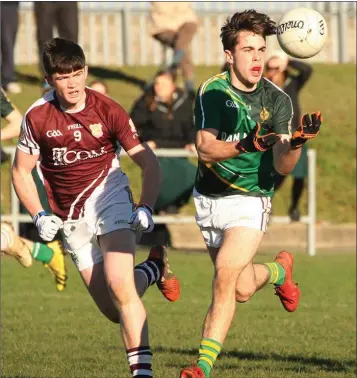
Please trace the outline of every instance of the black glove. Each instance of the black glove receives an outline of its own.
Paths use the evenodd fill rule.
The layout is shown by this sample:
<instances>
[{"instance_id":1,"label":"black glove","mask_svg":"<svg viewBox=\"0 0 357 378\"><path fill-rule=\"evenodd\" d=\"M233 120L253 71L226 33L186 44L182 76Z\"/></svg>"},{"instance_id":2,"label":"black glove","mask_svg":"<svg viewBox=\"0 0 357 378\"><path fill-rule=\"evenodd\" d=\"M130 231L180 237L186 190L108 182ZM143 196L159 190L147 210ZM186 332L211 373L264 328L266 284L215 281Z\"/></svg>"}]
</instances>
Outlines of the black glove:
<instances>
[{"instance_id":1,"label":"black glove","mask_svg":"<svg viewBox=\"0 0 357 378\"><path fill-rule=\"evenodd\" d=\"M309 114L305 114L301 119L301 123L298 129L294 132L290 143L292 147L297 148L301 147L307 140L315 138L319 134L322 121L322 117L320 112L315 113L311 113L311 118Z\"/></svg>"},{"instance_id":2,"label":"black glove","mask_svg":"<svg viewBox=\"0 0 357 378\"><path fill-rule=\"evenodd\" d=\"M275 143L280 140L280 136L273 132L262 136L258 135L261 128L259 122L255 127L245 138L241 140L237 143L236 147L241 153L254 152L264 152L272 148Z\"/></svg>"}]
</instances>

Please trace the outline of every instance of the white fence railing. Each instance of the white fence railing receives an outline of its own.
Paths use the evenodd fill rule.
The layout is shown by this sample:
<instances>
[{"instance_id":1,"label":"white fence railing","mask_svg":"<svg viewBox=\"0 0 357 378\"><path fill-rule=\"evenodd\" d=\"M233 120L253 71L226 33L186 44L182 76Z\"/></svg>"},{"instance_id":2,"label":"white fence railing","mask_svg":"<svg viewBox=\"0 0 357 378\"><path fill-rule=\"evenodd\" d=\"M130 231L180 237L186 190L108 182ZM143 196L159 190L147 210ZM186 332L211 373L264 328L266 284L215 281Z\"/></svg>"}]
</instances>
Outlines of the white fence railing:
<instances>
[{"instance_id":1,"label":"white fence railing","mask_svg":"<svg viewBox=\"0 0 357 378\"><path fill-rule=\"evenodd\" d=\"M164 53L159 42L150 37L148 29L149 2L79 2L79 42L86 54L87 60L90 65L112 66L135 65L160 65L165 57L171 60L172 50L168 48ZM270 2L251 2L193 2L199 19L199 27L192 43L192 57L195 65L223 65L224 55L219 35L226 17L235 12L251 8L268 13L276 23L286 11L298 7L306 7L315 9L323 14L328 25L328 38L324 49L308 61L312 62L335 63L356 62L356 2ZM38 62L36 31L32 2L21 2L20 13L20 22L15 49L15 64L34 64ZM277 38L268 38L267 48L271 50L277 48Z\"/></svg>"},{"instance_id":2,"label":"white fence railing","mask_svg":"<svg viewBox=\"0 0 357 378\"><path fill-rule=\"evenodd\" d=\"M316 150L310 149L308 151L308 215L301 217L301 222L307 224L307 251L310 256L316 256ZM19 233L19 227L20 223L31 223L32 221L31 217L27 214L20 214L19 207L19 201L15 192L13 185L11 185L11 214L2 214L1 217L3 221L11 222L17 234ZM164 224L195 223L195 216L174 215L170 216L155 216L154 219L155 223L160 224ZM189 152L183 149L158 149L154 151L157 156L174 157L197 157L197 153ZM271 216L271 222L274 223L287 224L291 222L289 216ZM6 153L10 154L13 161L16 149L14 146L3 147ZM127 156L125 152L121 155Z\"/></svg>"}]
</instances>

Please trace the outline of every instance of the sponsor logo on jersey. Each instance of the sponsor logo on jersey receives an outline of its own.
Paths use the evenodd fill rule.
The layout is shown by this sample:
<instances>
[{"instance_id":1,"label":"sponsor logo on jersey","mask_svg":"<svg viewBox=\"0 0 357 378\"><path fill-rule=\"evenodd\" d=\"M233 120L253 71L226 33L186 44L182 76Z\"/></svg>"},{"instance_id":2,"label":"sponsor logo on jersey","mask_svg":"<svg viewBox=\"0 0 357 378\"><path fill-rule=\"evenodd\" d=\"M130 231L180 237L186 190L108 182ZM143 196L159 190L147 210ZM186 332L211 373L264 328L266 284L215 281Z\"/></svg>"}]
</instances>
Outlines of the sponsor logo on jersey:
<instances>
[{"instance_id":1,"label":"sponsor logo on jersey","mask_svg":"<svg viewBox=\"0 0 357 378\"><path fill-rule=\"evenodd\" d=\"M264 121L268 120L268 119L270 115L270 114L267 108L263 107L260 113L260 117L262 121Z\"/></svg>"},{"instance_id":2,"label":"sponsor logo on jersey","mask_svg":"<svg viewBox=\"0 0 357 378\"><path fill-rule=\"evenodd\" d=\"M56 137L63 136L63 135L60 130L50 130L46 132L46 136L50 138L52 137Z\"/></svg>"},{"instance_id":3,"label":"sponsor logo on jersey","mask_svg":"<svg viewBox=\"0 0 357 378\"><path fill-rule=\"evenodd\" d=\"M101 147L100 151L90 150L92 151L83 151L85 150L79 151L67 150L67 147L60 148L52 148L53 156L52 154L54 165L59 166L68 165L79 161L83 161L101 156L107 153L107 151L105 151L105 147Z\"/></svg>"},{"instance_id":4,"label":"sponsor logo on jersey","mask_svg":"<svg viewBox=\"0 0 357 378\"><path fill-rule=\"evenodd\" d=\"M225 104L227 107L238 108L239 108L239 104L233 101L229 100L227 100Z\"/></svg>"},{"instance_id":5,"label":"sponsor logo on jersey","mask_svg":"<svg viewBox=\"0 0 357 378\"><path fill-rule=\"evenodd\" d=\"M93 124L89 125L89 127L91 131L93 136L97 138L101 138L99 137L103 136L102 126L99 122L98 124Z\"/></svg>"},{"instance_id":6,"label":"sponsor logo on jersey","mask_svg":"<svg viewBox=\"0 0 357 378\"><path fill-rule=\"evenodd\" d=\"M69 130L82 128L84 127L80 124L70 124L72 125L68 125L67 128Z\"/></svg>"},{"instance_id":7,"label":"sponsor logo on jersey","mask_svg":"<svg viewBox=\"0 0 357 378\"><path fill-rule=\"evenodd\" d=\"M248 135L245 133L244 132L241 139L240 137L240 133L230 134L230 135L224 132L222 132L221 136L221 140L228 142L239 141L239 140L244 138Z\"/></svg>"}]
</instances>

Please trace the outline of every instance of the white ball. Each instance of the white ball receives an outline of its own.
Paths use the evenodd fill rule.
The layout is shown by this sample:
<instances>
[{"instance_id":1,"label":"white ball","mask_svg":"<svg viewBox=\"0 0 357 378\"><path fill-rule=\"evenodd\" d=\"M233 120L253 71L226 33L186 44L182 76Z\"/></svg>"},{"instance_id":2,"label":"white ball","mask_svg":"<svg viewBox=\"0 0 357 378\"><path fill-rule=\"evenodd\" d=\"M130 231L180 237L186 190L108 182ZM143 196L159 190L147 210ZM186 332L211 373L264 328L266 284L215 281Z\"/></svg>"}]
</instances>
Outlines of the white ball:
<instances>
[{"instance_id":1,"label":"white ball","mask_svg":"<svg viewBox=\"0 0 357 378\"><path fill-rule=\"evenodd\" d=\"M323 49L327 36L327 25L325 20L321 14L313 9L305 8L297 8L286 13L280 20L277 27L277 38L280 46L284 52L293 57L303 59L313 57Z\"/></svg>"}]
</instances>

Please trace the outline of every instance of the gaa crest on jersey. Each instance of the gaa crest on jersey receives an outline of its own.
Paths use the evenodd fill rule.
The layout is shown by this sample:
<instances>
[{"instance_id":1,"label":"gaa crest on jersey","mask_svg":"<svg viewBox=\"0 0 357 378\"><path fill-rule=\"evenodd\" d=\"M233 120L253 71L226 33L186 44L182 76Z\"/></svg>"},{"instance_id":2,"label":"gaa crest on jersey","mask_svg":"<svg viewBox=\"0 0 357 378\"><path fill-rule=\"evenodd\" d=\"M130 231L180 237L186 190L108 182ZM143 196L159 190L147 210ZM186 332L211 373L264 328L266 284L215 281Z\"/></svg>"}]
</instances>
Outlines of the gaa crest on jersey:
<instances>
[{"instance_id":1,"label":"gaa crest on jersey","mask_svg":"<svg viewBox=\"0 0 357 378\"><path fill-rule=\"evenodd\" d=\"M93 124L89 125L89 127L91 131L93 136L97 138L101 138L99 137L103 136L102 126L99 122L98 124Z\"/></svg>"},{"instance_id":2,"label":"gaa crest on jersey","mask_svg":"<svg viewBox=\"0 0 357 378\"><path fill-rule=\"evenodd\" d=\"M265 121L269 118L270 114L268 110L268 108L267 110L264 106L260 113L260 117L262 121Z\"/></svg>"}]
</instances>

